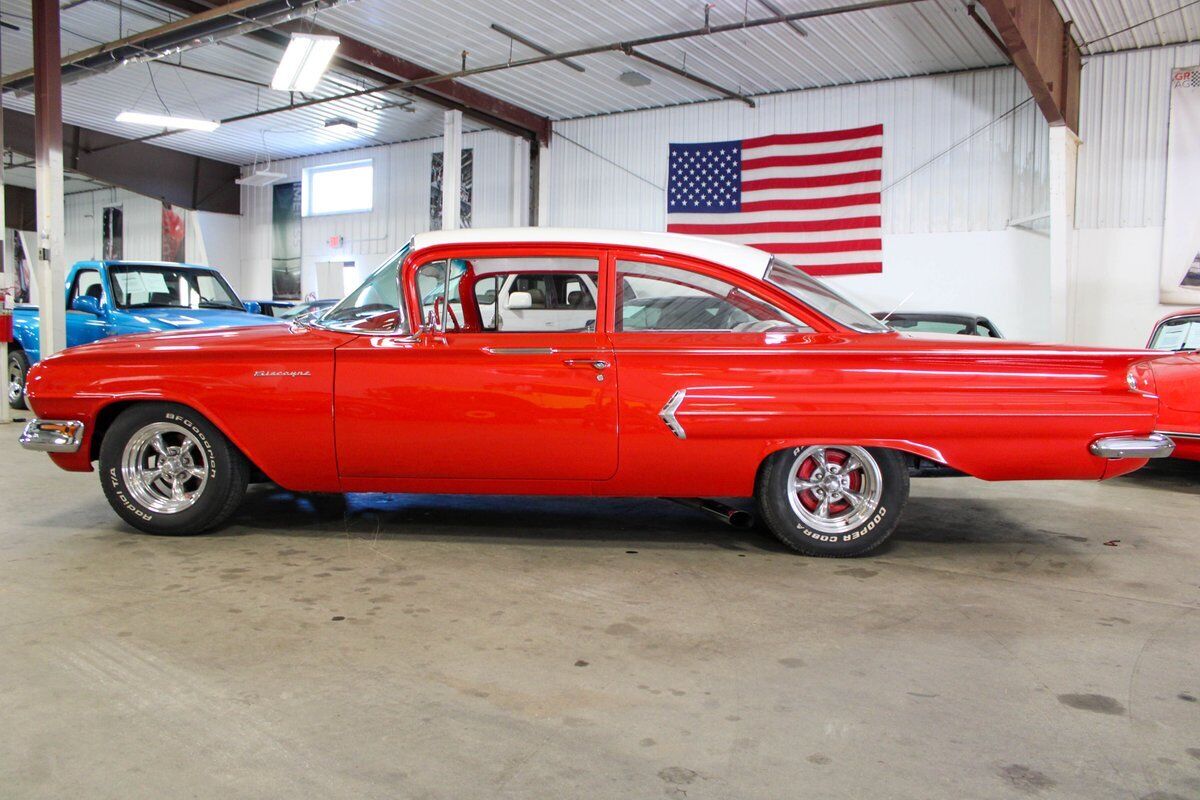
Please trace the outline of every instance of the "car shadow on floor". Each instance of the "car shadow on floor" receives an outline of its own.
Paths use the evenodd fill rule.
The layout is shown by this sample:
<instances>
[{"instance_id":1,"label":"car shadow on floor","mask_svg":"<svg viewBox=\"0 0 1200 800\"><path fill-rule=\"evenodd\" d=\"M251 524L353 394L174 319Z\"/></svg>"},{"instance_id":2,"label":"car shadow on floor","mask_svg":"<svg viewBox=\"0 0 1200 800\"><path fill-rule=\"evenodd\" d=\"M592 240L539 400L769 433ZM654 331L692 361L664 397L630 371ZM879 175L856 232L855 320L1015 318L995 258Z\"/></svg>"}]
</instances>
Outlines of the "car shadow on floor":
<instances>
[{"instance_id":1,"label":"car shadow on floor","mask_svg":"<svg viewBox=\"0 0 1200 800\"><path fill-rule=\"evenodd\" d=\"M500 544L546 542L576 546L697 547L761 553L791 553L758 522L751 528L734 528L703 512L660 499L446 495L405 495L359 494L349 496L296 494L268 486L253 487L232 523L214 535L234 536L251 532L271 532L296 537L413 538L423 541L471 541ZM1063 532L1040 529L1008 514L999 503L960 498L913 497L893 537L874 552L882 554L907 542L953 544L975 549L1008 548L1015 544L1043 545L1051 554L1086 538ZM728 504L752 511L751 501L727 499Z\"/></svg>"},{"instance_id":2,"label":"car shadow on floor","mask_svg":"<svg viewBox=\"0 0 1200 800\"><path fill-rule=\"evenodd\" d=\"M1193 494L1200 494L1200 462L1174 458L1151 460L1145 467L1121 477L1113 479L1114 483Z\"/></svg>"}]
</instances>

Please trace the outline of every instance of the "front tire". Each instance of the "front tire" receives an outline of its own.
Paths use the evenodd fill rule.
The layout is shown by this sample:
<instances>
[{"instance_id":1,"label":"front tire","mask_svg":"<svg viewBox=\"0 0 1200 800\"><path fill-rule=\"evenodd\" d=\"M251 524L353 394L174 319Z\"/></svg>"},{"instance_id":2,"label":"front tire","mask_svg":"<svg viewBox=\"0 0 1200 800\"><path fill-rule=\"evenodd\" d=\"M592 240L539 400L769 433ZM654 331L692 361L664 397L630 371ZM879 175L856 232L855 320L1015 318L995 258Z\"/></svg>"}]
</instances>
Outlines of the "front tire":
<instances>
[{"instance_id":1,"label":"front tire","mask_svg":"<svg viewBox=\"0 0 1200 800\"><path fill-rule=\"evenodd\" d=\"M816 445L775 452L764 461L757 480L756 499L761 516L774 535L794 550L809 556L848 557L861 555L879 546L894 531L909 494L909 474L902 456L893 450L845 445Z\"/></svg>"},{"instance_id":2,"label":"front tire","mask_svg":"<svg viewBox=\"0 0 1200 800\"><path fill-rule=\"evenodd\" d=\"M9 353L6 373L7 379L7 400L11 408L19 410L24 410L28 408L26 396L27 376L30 366L28 358L24 351L19 349L11 349Z\"/></svg>"},{"instance_id":3,"label":"front tire","mask_svg":"<svg viewBox=\"0 0 1200 800\"><path fill-rule=\"evenodd\" d=\"M249 469L247 460L216 427L188 407L166 403L147 403L128 408L115 419L103 438L99 455L101 485L111 506L127 523L144 532L161 535L192 535L209 531L224 522L240 504L247 488Z\"/></svg>"}]
</instances>

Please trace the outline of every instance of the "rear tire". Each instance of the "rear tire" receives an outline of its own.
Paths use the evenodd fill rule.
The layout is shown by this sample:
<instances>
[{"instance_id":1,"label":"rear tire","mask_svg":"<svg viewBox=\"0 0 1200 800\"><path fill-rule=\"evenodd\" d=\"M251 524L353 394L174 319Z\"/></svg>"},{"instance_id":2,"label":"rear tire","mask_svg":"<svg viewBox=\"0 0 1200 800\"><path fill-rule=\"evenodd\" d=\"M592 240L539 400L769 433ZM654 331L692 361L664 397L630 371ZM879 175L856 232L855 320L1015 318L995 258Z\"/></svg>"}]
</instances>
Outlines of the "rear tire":
<instances>
[{"instance_id":1,"label":"rear tire","mask_svg":"<svg viewBox=\"0 0 1200 800\"><path fill-rule=\"evenodd\" d=\"M821 445L795 448L774 453L762 463L756 485L756 499L760 515L774 535L791 548L806 555L828 557L850 557L864 554L883 543L895 529L909 494L909 474L902 455L892 450L844 445Z\"/></svg>"},{"instance_id":2,"label":"rear tire","mask_svg":"<svg viewBox=\"0 0 1200 800\"><path fill-rule=\"evenodd\" d=\"M7 381L6 388L7 400L11 408L19 410L29 409L26 397L27 377L30 366L28 358L24 351L20 349L10 349L6 371Z\"/></svg>"},{"instance_id":3,"label":"rear tire","mask_svg":"<svg viewBox=\"0 0 1200 800\"><path fill-rule=\"evenodd\" d=\"M233 513L245 495L250 468L246 459L215 426L190 408L170 403L149 403L132 406L117 417L107 431L100 447L99 459L101 484L111 506L128 524L144 532L161 535L191 535L203 533L220 525Z\"/></svg>"}]
</instances>

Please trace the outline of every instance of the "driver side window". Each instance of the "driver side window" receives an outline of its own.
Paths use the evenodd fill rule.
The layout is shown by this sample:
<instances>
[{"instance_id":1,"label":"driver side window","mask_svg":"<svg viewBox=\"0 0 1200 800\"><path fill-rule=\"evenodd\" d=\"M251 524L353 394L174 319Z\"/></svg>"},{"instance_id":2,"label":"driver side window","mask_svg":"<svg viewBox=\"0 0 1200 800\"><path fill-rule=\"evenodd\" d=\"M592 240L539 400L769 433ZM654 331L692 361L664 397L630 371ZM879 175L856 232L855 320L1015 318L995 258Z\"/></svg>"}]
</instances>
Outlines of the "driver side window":
<instances>
[{"instance_id":1,"label":"driver side window","mask_svg":"<svg viewBox=\"0 0 1200 800\"><path fill-rule=\"evenodd\" d=\"M616 332L653 331L760 332L812 332L811 328L787 313L767 303L726 281L675 267L624 260L617 260Z\"/></svg>"},{"instance_id":2,"label":"driver side window","mask_svg":"<svg viewBox=\"0 0 1200 800\"><path fill-rule=\"evenodd\" d=\"M99 303L102 298L102 286L98 270L84 269L78 272L67 301L67 311L71 310L76 297L89 296L93 298Z\"/></svg>"}]
</instances>

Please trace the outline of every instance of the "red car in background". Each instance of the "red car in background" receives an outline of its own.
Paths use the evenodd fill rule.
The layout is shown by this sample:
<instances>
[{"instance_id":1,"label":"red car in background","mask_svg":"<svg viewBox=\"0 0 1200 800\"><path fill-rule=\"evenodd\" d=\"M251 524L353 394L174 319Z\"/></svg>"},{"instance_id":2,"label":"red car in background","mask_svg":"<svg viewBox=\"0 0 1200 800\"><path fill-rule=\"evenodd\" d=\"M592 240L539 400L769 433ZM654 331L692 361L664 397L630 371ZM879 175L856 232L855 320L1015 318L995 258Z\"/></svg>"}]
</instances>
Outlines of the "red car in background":
<instances>
[{"instance_id":1,"label":"red car in background","mask_svg":"<svg viewBox=\"0 0 1200 800\"><path fill-rule=\"evenodd\" d=\"M47 451L63 469L89 472L98 461L102 487L115 512L135 528L154 533L191 534L213 528L233 514L253 474L296 492L386 492L699 498L754 497L763 520L782 541L806 555L847 556L867 552L889 537L908 498L910 476L964 473L988 480L1099 479L1125 474L1174 449L1160 430L1159 409L1194 402L1200 387L1196 356L1048 345L949 335L897 333L804 271L761 250L703 238L657 233L531 228L420 233L347 298L315 320L284 326L136 335L78 347L45 359L29 373L28 396L37 416L22 436L26 448Z\"/></svg>"},{"instance_id":2,"label":"red car in background","mask_svg":"<svg viewBox=\"0 0 1200 800\"><path fill-rule=\"evenodd\" d=\"M1161 320L1156 326L1147 345L1149 349L1174 352L1178 355L1156 361L1156 376L1174 383L1189 384L1190 389L1170 393L1169 399L1164 399L1159 412L1159 429L1170 436L1176 443L1174 457L1200 461L1200 389L1194 382L1200 372L1196 354L1200 349L1200 308L1175 312Z\"/></svg>"}]
</instances>

